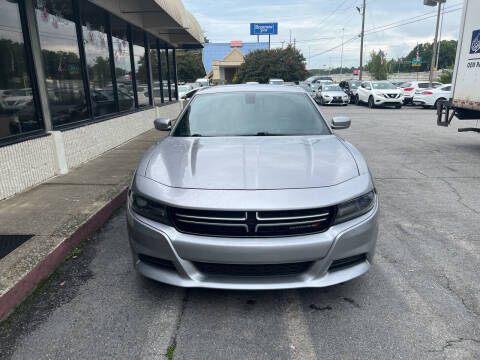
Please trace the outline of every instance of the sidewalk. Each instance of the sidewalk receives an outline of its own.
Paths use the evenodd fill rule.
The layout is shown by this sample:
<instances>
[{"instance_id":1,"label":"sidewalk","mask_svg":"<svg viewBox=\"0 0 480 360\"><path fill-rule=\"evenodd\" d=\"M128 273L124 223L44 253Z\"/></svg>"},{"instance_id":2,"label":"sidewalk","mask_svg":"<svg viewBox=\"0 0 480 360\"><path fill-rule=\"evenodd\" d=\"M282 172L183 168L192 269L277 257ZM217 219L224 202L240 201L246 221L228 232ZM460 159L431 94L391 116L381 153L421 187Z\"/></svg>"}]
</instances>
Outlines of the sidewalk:
<instances>
[{"instance_id":1,"label":"sidewalk","mask_svg":"<svg viewBox=\"0 0 480 360\"><path fill-rule=\"evenodd\" d=\"M126 197L126 191L139 160L144 152L154 143L168 134L152 129L122 145L88 162L81 165L65 175L59 176L4 201L0 201L0 235L34 235L0 261L0 321L12 310L45 278L61 263L70 252L106 221L115 210L124 204Z\"/></svg>"}]
</instances>

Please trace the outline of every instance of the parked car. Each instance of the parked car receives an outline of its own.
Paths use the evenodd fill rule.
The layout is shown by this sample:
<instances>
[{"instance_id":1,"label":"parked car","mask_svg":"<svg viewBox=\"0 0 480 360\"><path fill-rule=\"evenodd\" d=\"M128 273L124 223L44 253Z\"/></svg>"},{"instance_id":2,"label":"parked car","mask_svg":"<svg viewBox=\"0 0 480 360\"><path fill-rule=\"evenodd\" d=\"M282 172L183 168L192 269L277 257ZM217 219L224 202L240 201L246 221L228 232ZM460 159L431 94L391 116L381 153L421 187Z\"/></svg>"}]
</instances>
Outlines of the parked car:
<instances>
[{"instance_id":1,"label":"parked car","mask_svg":"<svg viewBox=\"0 0 480 360\"><path fill-rule=\"evenodd\" d=\"M338 84L323 84L317 89L315 100L321 105L339 104L340 105L348 105L349 101L349 97Z\"/></svg>"},{"instance_id":2,"label":"parked car","mask_svg":"<svg viewBox=\"0 0 480 360\"><path fill-rule=\"evenodd\" d=\"M419 82L416 81L412 82L406 82L402 84L402 85L404 92L404 104L411 104L413 99L413 97L416 91L420 92L419 93L425 89L430 88L430 85L428 81L426 82ZM437 82L432 82L432 87L435 88L442 86L444 84Z\"/></svg>"},{"instance_id":3,"label":"parked car","mask_svg":"<svg viewBox=\"0 0 480 360\"><path fill-rule=\"evenodd\" d=\"M269 80L269 85L284 85L284 80L282 79L278 79L272 78L270 79Z\"/></svg>"},{"instance_id":4,"label":"parked car","mask_svg":"<svg viewBox=\"0 0 480 360\"><path fill-rule=\"evenodd\" d=\"M403 92L388 81L364 81L358 89L355 99L355 104L367 103L370 108L373 108L377 106L395 106L396 109L401 108L404 100Z\"/></svg>"},{"instance_id":5,"label":"parked car","mask_svg":"<svg viewBox=\"0 0 480 360\"><path fill-rule=\"evenodd\" d=\"M442 86L435 89L431 88L423 90L420 94L415 93L413 97L413 105L420 105L426 108L432 107L437 108L438 101L443 101L451 99L451 84L447 84Z\"/></svg>"},{"instance_id":6,"label":"parked car","mask_svg":"<svg viewBox=\"0 0 480 360\"><path fill-rule=\"evenodd\" d=\"M335 84L323 84L319 86L316 94L315 101L321 105L331 105L335 104L342 105L346 105L350 102L350 98L340 86Z\"/></svg>"},{"instance_id":7,"label":"parked car","mask_svg":"<svg viewBox=\"0 0 480 360\"><path fill-rule=\"evenodd\" d=\"M357 149L332 131L350 127L350 118L336 116L329 125L311 97L297 87L261 85L231 85L211 87L199 92L180 114L169 134L148 150L140 162L128 192L127 209L128 235L135 268L143 275L152 279L177 286L234 289L274 289L329 286L347 281L366 273L370 268L376 244L378 200L376 190L365 160ZM157 130L171 130L171 119L155 119Z\"/></svg>"},{"instance_id":8,"label":"parked car","mask_svg":"<svg viewBox=\"0 0 480 360\"><path fill-rule=\"evenodd\" d=\"M340 82L339 85L348 96L349 94L350 102L354 102L358 87L361 85L362 81L360 80L347 80Z\"/></svg>"},{"instance_id":9,"label":"parked car","mask_svg":"<svg viewBox=\"0 0 480 360\"><path fill-rule=\"evenodd\" d=\"M314 98L316 97L316 93L317 87L314 88L307 83L301 83L298 85L297 86L303 89Z\"/></svg>"},{"instance_id":10,"label":"parked car","mask_svg":"<svg viewBox=\"0 0 480 360\"><path fill-rule=\"evenodd\" d=\"M210 86L210 80L207 78L199 78L195 80L197 81L196 82L200 84L201 87L206 87Z\"/></svg>"},{"instance_id":11,"label":"parked car","mask_svg":"<svg viewBox=\"0 0 480 360\"><path fill-rule=\"evenodd\" d=\"M33 100L32 89L30 88L22 88L20 89L10 89L1 91L0 100L0 108L2 112L14 112L20 110Z\"/></svg>"},{"instance_id":12,"label":"parked car","mask_svg":"<svg viewBox=\"0 0 480 360\"><path fill-rule=\"evenodd\" d=\"M256 81L255 81L250 81L245 83L248 85L256 85L260 83Z\"/></svg>"},{"instance_id":13,"label":"parked car","mask_svg":"<svg viewBox=\"0 0 480 360\"><path fill-rule=\"evenodd\" d=\"M327 80L333 83L333 78L332 78L328 76L311 76L304 81L308 83L313 83L318 81L321 80Z\"/></svg>"},{"instance_id":14,"label":"parked car","mask_svg":"<svg viewBox=\"0 0 480 360\"><path fill-rule=\"evenodd\" d=\"M189 85L180 85L182 86L178 86L178 97L181 98L184 94L193 89L194 88Z\"/></svg>"}]
</instances>

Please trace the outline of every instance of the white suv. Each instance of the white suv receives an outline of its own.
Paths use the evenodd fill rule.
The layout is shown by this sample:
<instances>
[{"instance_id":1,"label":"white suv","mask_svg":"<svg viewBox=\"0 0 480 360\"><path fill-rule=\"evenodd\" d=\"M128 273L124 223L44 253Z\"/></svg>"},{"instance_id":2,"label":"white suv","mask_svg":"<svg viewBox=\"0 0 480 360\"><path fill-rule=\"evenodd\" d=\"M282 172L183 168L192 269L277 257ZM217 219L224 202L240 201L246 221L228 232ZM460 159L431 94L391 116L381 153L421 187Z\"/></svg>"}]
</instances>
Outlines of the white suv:
<instances>
[{"instance_id":1,"label":"white suv","mask_svg":"<svg viewBox=\"0 0 480 360\"><path fill-rule=\"evenodd\" d=\"M431 88L428 81L421 82L415 81L413 82L406 82L402 84L402 85L404 92L404 104L412 103L415 93L419 94L420 93L425 89ZM444 84L437 82L432 82L432 87L435 88L442 86Z\"/></svg>"},{"instance_id":2,"label":"white suv","mask_svg":"<svg viewBox=\"0 0 480 360\"><path fill-rule=\"evenodd\" d=\"M359 104L362 102L367 103L370 108L387 105L394 106L397 108L401 108L404 100L403 91L395 86L390 82L386 81L364 81L358 89L355 99L355 103Z\"/></svg>"}]
</instances>

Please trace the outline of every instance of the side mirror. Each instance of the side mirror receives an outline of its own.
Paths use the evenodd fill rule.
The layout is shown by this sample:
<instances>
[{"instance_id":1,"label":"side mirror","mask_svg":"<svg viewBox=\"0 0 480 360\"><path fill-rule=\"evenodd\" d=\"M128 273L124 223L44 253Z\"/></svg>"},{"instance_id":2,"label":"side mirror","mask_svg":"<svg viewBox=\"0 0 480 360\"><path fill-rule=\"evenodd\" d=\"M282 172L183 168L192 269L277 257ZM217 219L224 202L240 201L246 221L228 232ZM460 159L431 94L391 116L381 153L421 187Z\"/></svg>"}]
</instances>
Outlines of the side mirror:
<instances>
[{"instance_id":1,"label":"side mirror","mask_svg":"<svg viewBox=\"0 0 480 360\"><path fill-rule=\"evenodd\" d=\"M331 123L332 129L346 129L350 127L351 123L351 121L349 117L333 117Z\"/></svg>"},{"instance_id":2,"label":"side mirror","mask_svg":"<svg viewBox=\"0 0 480 360\"><path fill-rule=\"evenodd\" d=\"M155 129L162 131L167 131L171 129L171 120L166 118L159 118L154 120L154 125Z\"/></svg>"}]
</instances>

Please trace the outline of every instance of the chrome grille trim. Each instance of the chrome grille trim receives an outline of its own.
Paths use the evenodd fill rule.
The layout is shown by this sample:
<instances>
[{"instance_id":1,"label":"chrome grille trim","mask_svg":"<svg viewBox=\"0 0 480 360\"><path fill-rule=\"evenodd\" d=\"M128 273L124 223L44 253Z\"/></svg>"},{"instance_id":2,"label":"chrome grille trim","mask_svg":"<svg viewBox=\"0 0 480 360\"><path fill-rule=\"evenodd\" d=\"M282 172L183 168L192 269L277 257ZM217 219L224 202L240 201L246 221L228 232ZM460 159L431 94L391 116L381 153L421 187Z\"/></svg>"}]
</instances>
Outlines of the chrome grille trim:
<instances>
[{"instance_id":1,"label":"chrome grille trim","mask_svg":"<svg viewBox=\"0 0 480 360\"><path fill-rule=\"evenodd\" d=\"M329 214L328 212L320 213L321 214L306 215L300 216L280 217L262 217L260 216L258 210L256 213L256 219L260 221L278 221L289 220L306 219L320 217L328 216Z\"/></svg>"},{"instance_id":2,"label":"chrome grille trim","mask_svg":"<svg viewBox=\"0 0 480 360\"><path fill-rule=\"evenodd\" d=\"M177 221L183 222L185 223L202 225L215 226L219 226L224 227L222 226L231 227L241 227L248 231L248 226L245 224L239 224L225 223L205 222L195 221L189 220L177 219Z\"/></svg>"},{"instance_id":3,"label":"chrome grille trim","mask_svg":"<svg viewBox=\"0 0 480 360\"><path fill-rule=\"evenodd\" d=\"M255 228L255 232L258 232L258 229L264 227L286 226L293 226L302 225L313 224L318 222L322 222L328 220L325 218L321 218L323 219L318 219L314 220L297 222L279 223L267 223L257 224Z\"/></svg>"},{"instance_id":4,"label":"chrome grille trim","mask_svg":"<svg viewBox=\"0 0 480 360\"><path fill-rule=\"evenodd\" d=\"M206 216L190 215L178 213L176 213L176 216L179 217L191 219L210 220L215 221L243 221L247 220L247 214L245 211L245 216L241 218L229 217L210 217Z\"/></svg>"}]
</instances>

